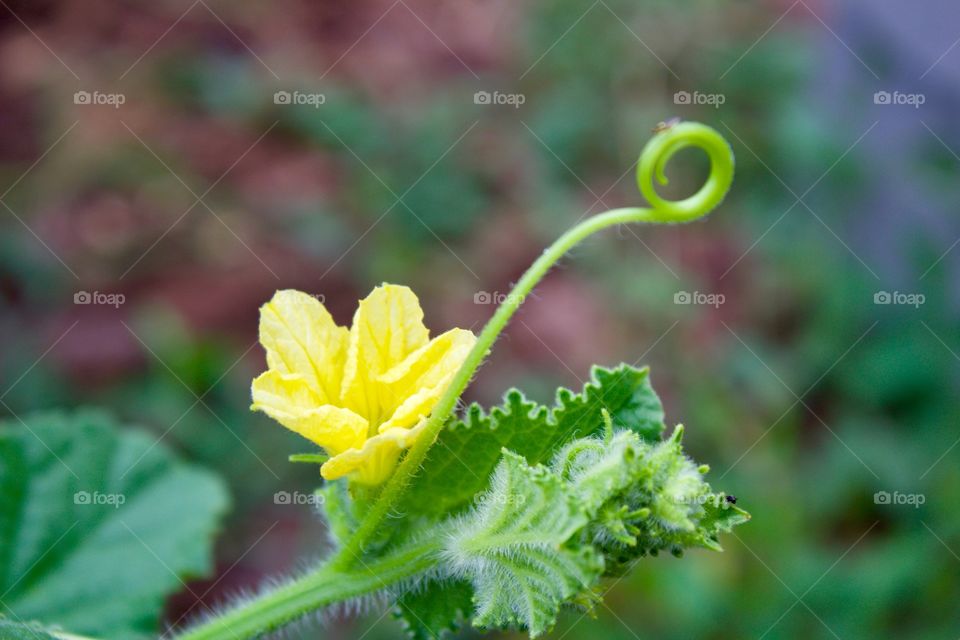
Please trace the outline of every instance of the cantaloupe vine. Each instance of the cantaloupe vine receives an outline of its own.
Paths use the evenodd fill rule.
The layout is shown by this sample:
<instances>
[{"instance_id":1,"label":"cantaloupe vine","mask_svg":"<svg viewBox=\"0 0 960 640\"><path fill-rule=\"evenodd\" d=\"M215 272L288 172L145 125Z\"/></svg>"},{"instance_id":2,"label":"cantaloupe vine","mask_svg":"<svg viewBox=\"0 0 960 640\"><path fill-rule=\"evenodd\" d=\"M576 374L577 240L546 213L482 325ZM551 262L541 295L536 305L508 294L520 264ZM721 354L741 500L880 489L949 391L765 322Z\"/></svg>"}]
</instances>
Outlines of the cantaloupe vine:
<instances>
[{"instance_id":1,"label":"cantaloupe vine","mask_svg":"<svg viewBox=\"0 0 960 640\"><path fill-rule=\"evenodd\" d=\"M256 637L334 605L372 598L391 599L412 638L431 638L466 623L481 629L519 626L535 637L549 631L562 608L589 609L600 599L602 578L630 570L639 558L662 551L678 554L690 546L719 550L718 535L749 519L730 497L714 491L703 479L708 467L695 465L681 450L682 425L665 438L662 407L650 384L648 371L624 364L614 369L595 368L582 393L559 389L554 407L537 406L517 391L507 392L503 405L487 411L475 405L454 416L458 400L513 314L550 268L578 243L605 228L628 223L681 224L704 217L722 202L731 185L735 164L730 146L717 131L698 123L681 122L659 127L639 158L636 182L650 206L613 209L580 222L551 244L523 275L477 337L464 346L451 373L436 390L431 412L408 431L392 431L390 454L367 483L350 474L328 480L320 490L334 550L320 565L203 619L177 636L181 640L232 640ZM345 432L325 432L310 398L339 394L309 387L282 357L269 358L272 371L254 391L255 405L329 449ZM709 177L694 195L674 202L658 195L654 183L666 184L665 165L676 152L688 146L704 150L710 162ZM355 457L377 435L374 421L367 436L362 423L352 435L358 444L340 447ZM345 379L357 375L358 348L343 346L338 357L347 359ZM355 418L336 407L324 411L349 426ZM377 384L407 375L403 371L379 376ZM345 329L333 327L337 340L347 340ZM328 456L318 454L305 459L325 462ZM364 319L363 302L354 323Z\"/></svg>"}]
</instances>

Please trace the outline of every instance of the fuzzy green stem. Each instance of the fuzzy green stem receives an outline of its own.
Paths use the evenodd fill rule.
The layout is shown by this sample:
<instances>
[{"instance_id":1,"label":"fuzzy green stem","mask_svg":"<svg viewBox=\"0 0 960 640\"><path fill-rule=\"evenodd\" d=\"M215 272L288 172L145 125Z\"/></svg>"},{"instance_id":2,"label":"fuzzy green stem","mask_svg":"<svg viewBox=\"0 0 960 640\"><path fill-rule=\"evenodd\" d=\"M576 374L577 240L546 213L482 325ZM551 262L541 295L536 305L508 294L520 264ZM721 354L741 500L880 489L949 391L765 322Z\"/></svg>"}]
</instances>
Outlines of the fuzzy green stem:
<instances>
[{"instance_id":1,"label":"fuzzy green stem","mask_svg":"<svg viewBox=\"0 0 960 640\"><path fill-rule=\"evenodd\" d=\"M625 208L608 211L581 222L559 237L527 270L482 330L475 344L431 414L424 433L410 449L340 554L330 561L336 566L343 569L363 554L363 550L424 460L429 449L455 408L457 402L499 335L525 298L556 262L578 243L597 232L618 224L641 222L666 224L688 222L706 215L721 203L732 183L734 166L732 151L723 137L713 129L702 124L683 122L659 131L643 149L637 166L637 184L652 208ZM665 165L674 154L684 147L700 147L707 154L710 161L710 175L697 193L683 200L671 201L661 198L654 188L654 179L666 185Z\"/></svg>"},{"instance_id":2,"label":"fuzzy green stem","mask_svg":"<svg viewBox=\"0 0 960 640\"><path fill-rule=\"evenodd\" d=\"M275 630L290 622L325 606L381 591L398 583L415 577L436 565L441 543L435 539L425 541L366 564L360 564L347 571L335 568L328 562L301 577L227 611L179 635L177 640L242 640Z\"/></svg>"}]
</instances>

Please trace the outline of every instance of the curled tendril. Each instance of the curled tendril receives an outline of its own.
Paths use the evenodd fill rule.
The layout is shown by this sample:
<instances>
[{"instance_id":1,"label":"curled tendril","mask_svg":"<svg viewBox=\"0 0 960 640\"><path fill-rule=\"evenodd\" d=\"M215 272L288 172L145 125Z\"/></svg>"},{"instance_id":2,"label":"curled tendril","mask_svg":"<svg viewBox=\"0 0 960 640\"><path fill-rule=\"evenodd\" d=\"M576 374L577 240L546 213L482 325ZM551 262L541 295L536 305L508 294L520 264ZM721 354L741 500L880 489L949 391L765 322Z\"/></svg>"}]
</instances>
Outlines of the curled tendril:
<instances>
[{"instance_id":1,"label":"curled tendril","mask_svg":"<svg viewBox=\"0 0 960 640\"><path fill-rule=\"evenodd\" d=\"M660 127L641 153L637 170L637 180L640 191L651 204L651 208L625 208L611 210L584 220L559 237L527 270L482 330L476 343L431 414L422 436L407 453L397 470L384 487L355 532L333 563L342 567L348 567L361 555L368 540L372 538L391 508L423 461L427 452L454 409L459 398L502 330L525 298L554 264L579 242L600 230L623 223L680 223L692 221L706 215L722 202L732 182L734 167L733 153L725 139L713 129L699 123L679 122ZM659 196L653 185L654 176L661 184L666 184L665 165L675 153L686 147L697 147L705 151L710 161L710 173L704 184L694 195L679 201L670 201Z\"/></svg>"},{"instance_id":2,"label":"curled tendril","mask_svg":"<svg viewBox=\"0 0 960 640\"><path fill-rule=\"evenodd\" d=\"M721 203L732 183L734 168L734 160L732 151L724 138L713 129L698 123L682 122L661 130L647 143L640 156L636 174L638 187L643 195L655 210L669 217L656 220L666 222L687 222L706 215ZM669 184L665 172L666 165L676 152L688 147L698 147L707 153L710 163L710 174L701 188L693 195L678 201L665 200L655 190L654 179L662 185Z\"/></svg>"}]
</instances>

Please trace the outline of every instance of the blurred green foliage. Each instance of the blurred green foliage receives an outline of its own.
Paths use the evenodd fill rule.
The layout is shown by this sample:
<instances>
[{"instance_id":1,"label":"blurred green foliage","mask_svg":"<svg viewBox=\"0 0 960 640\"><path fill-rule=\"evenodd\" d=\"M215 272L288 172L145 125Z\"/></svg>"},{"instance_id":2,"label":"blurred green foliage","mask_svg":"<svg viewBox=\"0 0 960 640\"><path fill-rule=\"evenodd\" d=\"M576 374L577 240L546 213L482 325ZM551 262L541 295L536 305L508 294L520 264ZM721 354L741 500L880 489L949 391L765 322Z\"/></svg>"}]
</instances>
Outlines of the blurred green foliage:
<instances>
[{"instance_id":1,"label":"blurred green foliage","mask_svg":"<svg viewBox=\"0 0 960 640\"><path fill-rule=\"evenodd\" d=\"M926 293L922 307L874 305L873 294L899 286L882 263L862 263L856 231L869 222L870 157L848 149L873 120L867 114L851 129L804 97L819 78L812 57L823 26L791 15L758 41L785 8L762 2L561 2L491 5L487 46L466 38L478 18L436 13L424 3L410 3L434 33L398 6L366 36L360 38L386 7L368 3L352 17L327 6L297 9L294 17L268 16L250 2L212 8L262 60L252 55L203 7L194 8L119 84L114 81L177 17L182 8L125 9L146 25L139 41L127 35L106 47L125 63L83 65L84 82L126 91L128 102L117 113L82 111L68 101L76 82L40 48L41 70L3 90L21 96L11 107L32 113L33 126L9 128L0 170L7 205L49 246L50 252L11 214L0 216L1 398L9 413L98 403L152 428L159 438L226 476L236 503L230 533L219 545L221 580L208 598L213 603L324 548L323 530L309 510L273 505L274 491L312 488L316 475L284 458L302 447L297 439L247 411L249 379L264 367L256 339L256 308L276 288L292 286L323 294L341 323L362 294L383 280L410 284L439 326L480 326L494 307L472 304L476 292L503 292L544 245L581 216L639 201L629 169L654 123L674 115L709 123L730 138L739 166L731 197L709 221L684 228L621 230L580 249L528 302L467 395L490 405L513 384L543 402L557 385L579 386L592 364L649 363L670 415L683 419L688 449L754 518L726 542L726 553L645 560L611 590L596 619L569 614L553 637L569 639L948 637L960 636L960 545L957 377L960 330L944 264L918 280L940 252L919 242L904 288ZM61 34L48 11L24 16L72 66L117 18L91 14ZM915 151L929 188L949 199L958 163L935 141ZM330 630L333 637L395 638L397 623L379 611ZM79 290L124 291L129 302L118 310L74 306L70 297ZM703 166L682 154L671 166L671 194L693 190ZM327 102L320 107L273 105L274 90L323 90ZM473 104L474 91L524 93L522 108ZM672 304L678 290L724 293L719 308ZM675 91L723 92L723 106L676 105ZM924 494L921 507L874 503L879 491ZM75 119L81 124L34 168L29 167ZM194 602L187 593L171 603L171 621ZM177 221L195 198L180 180L205 199ZM0 38L27 38L14 23Z\"/></svg>"}]
</instances>

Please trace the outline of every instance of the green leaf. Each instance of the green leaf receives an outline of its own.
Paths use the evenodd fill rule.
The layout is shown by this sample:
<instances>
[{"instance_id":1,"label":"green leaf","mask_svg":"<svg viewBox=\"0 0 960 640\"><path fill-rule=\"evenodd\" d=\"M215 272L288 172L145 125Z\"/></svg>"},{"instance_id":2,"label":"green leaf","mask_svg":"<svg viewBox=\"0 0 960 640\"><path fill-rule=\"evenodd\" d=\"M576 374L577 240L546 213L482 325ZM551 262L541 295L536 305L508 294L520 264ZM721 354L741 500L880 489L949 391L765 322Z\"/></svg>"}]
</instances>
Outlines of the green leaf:
<instances>
[{"instance_id":1,"label":"green leaf","mask_svg":"<svg viewBox=\"0 0 960 640\"><path fill-rule=\"evenodd\" d=\"M558 451L551 463L551 470L569 484L590 518L594 518L612 498L632 487L636 481L638 460L650 446L639 440L636 434L628 431L621 431L608 440L594 437L574 440Z\"/></svg>"},{"instance_id":2,"label":"green leaf","mask_svg":"<svg viewBox=\"0 0 960 640\"><path fill-rule=\"evenodd\" d=\"M615 369L593 368L591 380L578 395L567 389L559 389L555 407L549 408L526 400L521 392L513 390L506 394L504 404L486 413L477 404L471 405L463 419L452 423L442 431L408 492L401 508L404 512L438 516L467 507L477 495L487 488L490 476L500 459L501 449L506 448L525 457L532 464L549 461L557 449L572 439L603 432L602 408L610 412L615 428L633 431L646 441L659 441L665 428L662 404L649 383L649 368L638 369L624 364Z\"/></svg>"},{"instance_id":3,"label":"green leaf","mask_svg":"<svg viewBox=\"0 0 960 640\"><path fill-rule=\"evenodd\" d=\"M724 533L730 533L734 527L749 521L751 516L744 510L729 503L724 494L713 494L715 499L708 501L704 506L704 515L700 518L696 534L685 546L701 546L716 551L722 551L719 541L719 534Z\"/></svg>"},{"instance_id":4,"label":"green leaf","mask_svg":"<svg viewBox=\"0 0 960 640\"><path fill-rule=\"evenodd\" d=\"M397 601L396 616L402 620L409 638L413 640L434 640L448 636L459 628L461 620L468 618L473 608L473 591L470 583L462 580L439 580L431 579L413 590L407 592Z\"/></svg>"},{"instance_id":5,"label":"green leaf","mask_svg":"<svg viewBox=\"0 0 960 640\"><path fill-rule=\"evenodd\" d=\"M77 633L118 639L154 636L166 596L183 588L182 580L211 572L211 539L229 502L223 483L211 473L179 462L151 433L129 429L120 430L102 413L84 412L72 415L42 414L0 424L0 588L5 606L18 619L42 621Z\"/></svg>"},{"instance_id":6,"label":"green leaf","mask_svg":"<svg viewBox=\"0 0 960 640\"><path fill-rule=\"evenodd\" d=\"M481 496L473 510L455 522L446 547L447 558L453 574L469 579L473 583L475 607L473 625L483 627L525 626L533 638L552 628L561 605L587 591L603 570L602 558L589 546L568 546L568 541L589 521L578 502L559 477L541 465L529 466L523 456L503 450L503 458L493 475L489 491Z\"/></svg>"}]
</instances>

